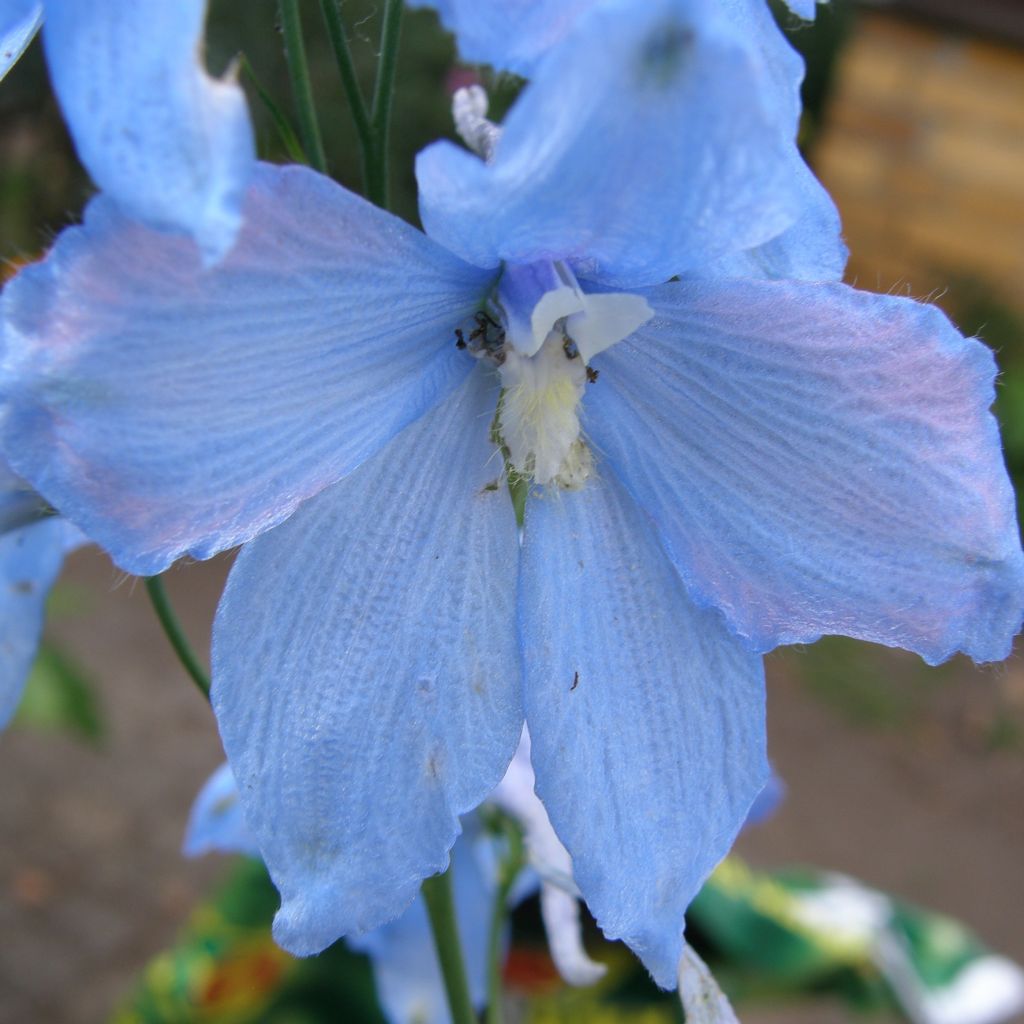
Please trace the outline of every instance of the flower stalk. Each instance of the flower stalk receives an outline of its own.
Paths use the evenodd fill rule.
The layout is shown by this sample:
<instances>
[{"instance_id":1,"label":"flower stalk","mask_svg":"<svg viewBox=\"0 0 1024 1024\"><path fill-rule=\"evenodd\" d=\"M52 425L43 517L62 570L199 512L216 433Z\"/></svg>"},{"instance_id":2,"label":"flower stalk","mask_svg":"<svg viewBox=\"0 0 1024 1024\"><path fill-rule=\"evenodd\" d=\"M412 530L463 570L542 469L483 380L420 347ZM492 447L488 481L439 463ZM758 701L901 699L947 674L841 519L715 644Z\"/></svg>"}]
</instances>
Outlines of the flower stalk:
<instances>
[{"instance_id":1,"label":"flower stalk","mask_svg":"<svg viewBox=\"0 0 1024 1024\"><path fill-rule=\"evenodd\" d=\"M297 0L281 0L279 5L286 57L304 150L313 168L322 173L327 173L327 165L313 98Z\"/></svg>"},{"instance_id":2,"label":"flower stalk","mask_svg":"<svg viewBox=\"0 0 1024 1024\"><path fill-rule=\"evenodd\" d=\"M161 575L145 577L145 585L157 617L172 647L186 671L206 700L210 700L210 679L190 645L171 603Z\"/></svg>"},{"instance_id":3,"label":"flower stalk","mask_svg":"<svg viewBox=\"0 0 1024 1024\"><path fill-rule=\"evenodd\" d=\"M426 906L446 992L453 1024L476 1024L477 1018L473 1008L458 929L451 884L451 865L445 871L424 881L421 890Z\"/></svg>"}]
</instances>

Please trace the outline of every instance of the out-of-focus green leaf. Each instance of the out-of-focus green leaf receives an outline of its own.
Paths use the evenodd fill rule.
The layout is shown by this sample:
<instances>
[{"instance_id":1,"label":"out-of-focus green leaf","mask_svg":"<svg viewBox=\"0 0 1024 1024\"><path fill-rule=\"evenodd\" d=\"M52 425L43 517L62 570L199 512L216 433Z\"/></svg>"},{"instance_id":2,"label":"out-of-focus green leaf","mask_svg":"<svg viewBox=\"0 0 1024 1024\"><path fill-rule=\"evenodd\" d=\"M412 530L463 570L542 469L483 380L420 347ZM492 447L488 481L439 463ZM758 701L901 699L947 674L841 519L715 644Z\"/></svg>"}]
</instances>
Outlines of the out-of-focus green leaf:
<instances>
[{"instance_id":1,"label":"out-of-focus green leaf","mask_svg":"<svg viewBox=\"0 0 1024 1024\"><path fill-rule=\"evenodd\" d=\"M95 744L102 739L104 732L103 721L98 702L89 679L75 663L52 647L43 645L29 679L14 722L18 726L43 730L68 732Z\"/></svg>"}]
</instances>

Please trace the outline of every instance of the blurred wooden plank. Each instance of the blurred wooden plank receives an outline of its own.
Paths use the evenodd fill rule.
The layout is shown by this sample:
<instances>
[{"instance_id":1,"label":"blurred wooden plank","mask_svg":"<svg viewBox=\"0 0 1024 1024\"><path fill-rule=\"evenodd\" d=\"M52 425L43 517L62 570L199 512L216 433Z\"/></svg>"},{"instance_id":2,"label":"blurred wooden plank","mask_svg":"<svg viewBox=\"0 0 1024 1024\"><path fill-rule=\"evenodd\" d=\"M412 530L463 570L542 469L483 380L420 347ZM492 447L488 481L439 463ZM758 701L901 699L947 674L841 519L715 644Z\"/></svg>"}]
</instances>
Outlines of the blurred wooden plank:
<instances>
[{"instance_id":1,"label":"blurred wooden plank","mask_svg":"<svg viewBox=\"0 0 1024 1024\"><path fill-rule=\"evenodd\" d=\"M967 39L948 30L887 14L864 14L840 63L836 89L814 157L815 166L839 206L851 255L850 271L863 287L906 290L919 297L967 280L981 283L998 298L1024 312L1024 52L983 39Z\"/></svg>"}]
</instances>

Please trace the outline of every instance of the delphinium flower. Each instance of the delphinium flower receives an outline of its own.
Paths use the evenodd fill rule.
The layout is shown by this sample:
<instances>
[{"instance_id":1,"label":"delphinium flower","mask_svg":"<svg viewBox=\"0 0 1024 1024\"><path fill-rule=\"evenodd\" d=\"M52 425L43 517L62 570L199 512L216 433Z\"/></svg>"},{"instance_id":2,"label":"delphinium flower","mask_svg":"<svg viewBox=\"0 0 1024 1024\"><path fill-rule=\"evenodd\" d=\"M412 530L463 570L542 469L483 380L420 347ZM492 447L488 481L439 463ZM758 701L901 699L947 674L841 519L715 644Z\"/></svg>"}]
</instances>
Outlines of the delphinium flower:
<instances>
[{"instance_id":1,"label":"delphinium flower","mask_svg":"<svg viewBox=\"0 0 1024 1024\"><path fill-rule=\"evenodd\" d=\"M35 658L42 630L46 599L68 553L83 542L77 530L50 510L36 493L0 461L0 730L6 726L16 709Z\"/></svg>"},{"instance_id":2,"label":"delphinium flower","mask_svg":"<svg viewBox=\"0 0 1024 1024\"><path fill-rule=\"evenodd\" d=\"M245 98L231 71L223 80L211 79L199 61L206 0L131 0L44 0L8 0L0 5L0 79L8 71L41 26L51 79L79 157L98 187L119 204L121 211L157 229L185 232L195 238L208 261L218 260L232 244L239 228L241 203L256 159Z\"/></svg>"},{"instance_id":3,"label":"delphinium flower","mask_svg":"<svg viewBox=\"0 0 1024 1024\"><path fill-rule=\"evenodd\" d=\"M460 820L498 784L528 721L539 796L572 860L575 882L605 933L628 941L662 986L677 983L685 907L728 848L766 778L762 651L836 632L915 650L934 663L961 649L979 661L1004 658L1021 621L1024 575L1011 495L991 414L993 356L927 304L845 288L835 212L794 152L796 72L732 4L609 0L581 14L569 35L545 52L500 132L484 124L479 94L463 97L462 127L487 159L444 143L422 153L417 167L426 236L306 169L259 167L247 196L240 239L221 265L208 269L190 242L146 229L99 197L41 265L23 271L4 293L3 448L17 471L130 572L157 573L185 552L201 558L245 541L215 621L213 702L248 824L283 898L274 933L285 948L304 954L397 917L425 877L445 868ZM504 463L530 484L522 542L504 481Z\"/></svg>"}]
</instances>

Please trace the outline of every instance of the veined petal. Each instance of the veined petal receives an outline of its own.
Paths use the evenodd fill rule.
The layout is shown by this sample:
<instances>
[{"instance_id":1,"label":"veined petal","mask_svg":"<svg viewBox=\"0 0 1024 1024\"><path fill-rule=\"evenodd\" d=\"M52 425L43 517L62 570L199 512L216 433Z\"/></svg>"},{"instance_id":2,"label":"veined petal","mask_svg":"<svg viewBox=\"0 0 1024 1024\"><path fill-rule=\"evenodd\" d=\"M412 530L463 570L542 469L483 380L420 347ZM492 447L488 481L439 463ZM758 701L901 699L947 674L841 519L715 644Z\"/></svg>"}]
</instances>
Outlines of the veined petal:
<instances>
[{"instance_id":1,"label":"veined petal","mask_svg":"<svg viewBox=\"0 0 1024 1024\"><path fill-rule=\"evenodd\" d=\"M480 304L489 276L454 259L416 230L306 168L260 167L247 199L245 228L235 249L220 265L205 271L187 240L145 228L122 217L102 196L90 206L84 226L63 232L47 260L20 273L2 294L4 355L1 385L9 406L0 437L13 466L52 503L106 549L124 570L144 575L159 572L184 552L201 559L251 538L286 518L300 503L345 475L464 379L474 360L455 349L451 329Z\"/></svg>"},{"instance_id":2,"label":"veined petal","mask_svg":"<svg viewBox=\"0 0 1024 1024\"><path fill-rule=\"evenodd\" d=\"M600 359L601 385L590 390L586 429L629 489L656 522L667 548L696 600L720 607L736 631L758 650L839 633L916 651L932 664L960 649L978 661L1004 659L1022 622L1024 575L1012 490L1004 467L996 421L990 413L995 367L991 351L977 341L961 337L938 309L911 300L862 292L837 284L731 281L670 284L645 294L658 316Z\"/></svg>"},{"instance_id":3,"label":"veined petal","mask_svg":"<svg viewBox=\"0 0 1024 1024\"><path fill-rule=\"evenodd\" d=\"M348 940L351 947L367 954L371 959L378 997L387 1019L393 1024L451 1024L448 1001L437 959L432 932L422 896L418 896L398 919L368 933ZM468 822L467 830L456 842L451 854L454 901L459 938L463 952L471 999L478 1011L486 1004L489 928L496 884L494 874L484 870L475 852L476 832Z\"/></svg>"},{"instance_id":4,"label":"veined petal","mask_svg":"<svg viewBox=\"0 0 1024 1024\"><path fill-rule=\"evenodd\" d=\"M182 850L186 856L195 857L209 852L240 853L255 857L260 855L252 835L245 823L241 808L236 780L229 764L225 762L212 773L197 795L190 813Z\"/></svg>"},{"instance_id":5,"label":"veined petal","mask_svg":"<svg viewBox=\"0 0 1024 1024\"><path fill-rule=\"evenodd\" d=\"M774 85L752 32L709 0L650 0L646 4L611 0L582 17L569 37L545 57L509 115L489 163L445 141L424 149L417 161L421 215L428 234L479 266L568 259L581 274L612 288L654 284L714 258L758 245L780 234L798 215L798 197L789 173L794 129L784 126L764 93Z\"/></svg>"},{"instance_id":6,"label":"veined petal","mask_svg":"<svg viewBox=\"0 0 1024 1024\"><path fill-rule=\"evenodd\" d=\"M70 525L56 517L52 518L0 535L0 728L6 726L17 707L26 681L35 659L43 626L46 598L59 573L69 546Z\"/></svg>"},{"instance_id":7,"label":"veined petal","mask_svg":"<svg viewBox=\"0 0 1024 1024\"><path fill-rule=\"evenodd\" d=\"M0 81L4 78L12 66L16 63L35 36L42 24L43 16L42 3L31 0L6 0L3 12L0 16Z\"/></svg>"},{"instance_id":8,"label":"veined petal","mask_svg":"<svg viewBox=\"0 0 1024 1024\"><path fill-rule=\"evenodd\" d=\"M732 843L766 777L763 673L759 657L744 650L715 611L698 609L689 598L643 515L609 472L578 490L528 502L520 593L520 625L526 665L525 699L538 792L558 835L572 856L575 881L604 933L629 943L662 987L674 987L683 944L684 910Z\"/></svg>"},{"instance_id":9,"label":"veined petal","mask_svg":"<svg viewBox=\"0 0 1024 1024\"><path fill-rule=\"evenodd\" d=\"M580 14L597 5L598 0L406 0L410 7L427 7L435 9L443 25L456 36L459 54L464 61L490 64L497 68L529 77L539 57L568 34Z\"/></svg>"},{"instance_id":10,"label":"veined petal","mask_svg":"<svg viewBox=\"0 0 1024 1024\"><path fill-rule=\"evenodd\" d=\"M80 157L98 186L118 202L125 213L157 228L182 231L194 237L208 262L220 259L233 244L240 226L245 191L255 166L253 137L244 94L230 71L223 81L211 78L199 62L206 0L149 0L82 2L78 0L45 0L46 24L43 35L52 81Z\"/></svg>"},{"instance_id":11,"label":"veined petal","mask_svg":"<svg viewBox=\"0 0 1024 1024\"><path fill-rule=\"evenodd\" d=\"M290 521L243 548L230 577L213 630L213 702L229 759L239 783L246 816L282 898L274 933L284 948L301 955L318 951L343 934L365 932L397 916L412 899L422 879L443 869L459 829L458 816L479 804L500 779L515 749L522 725L520 670L513 620L518 543L515 519L507 489L496 481L502 465L488 434L496 399L495 380L480 370L452 398L415 423L359 471L305 505Z\"/></svg>"}]
</instances>

